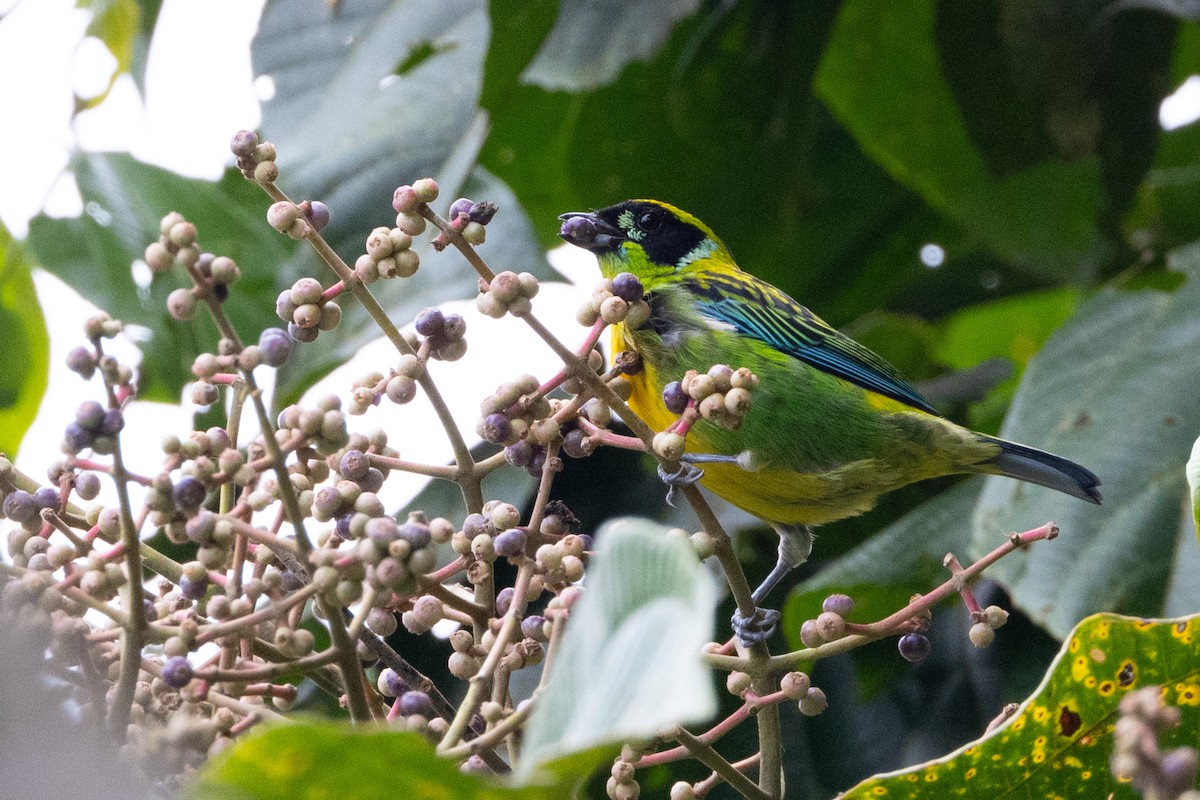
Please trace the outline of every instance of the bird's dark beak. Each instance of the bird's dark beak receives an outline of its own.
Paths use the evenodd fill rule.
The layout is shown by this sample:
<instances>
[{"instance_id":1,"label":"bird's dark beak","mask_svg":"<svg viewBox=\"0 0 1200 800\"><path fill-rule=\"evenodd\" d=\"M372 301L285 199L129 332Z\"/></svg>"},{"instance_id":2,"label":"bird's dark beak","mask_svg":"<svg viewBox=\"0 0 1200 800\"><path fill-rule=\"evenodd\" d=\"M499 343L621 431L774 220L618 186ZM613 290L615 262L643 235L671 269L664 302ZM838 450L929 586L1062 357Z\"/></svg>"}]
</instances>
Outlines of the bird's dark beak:
<instances>
[{"instance_id":1,"label":"bird's dark beak","mask_svg":"<svg viewBox=\"0 0 1200 800\"><path fill-rule=\"evenodd\" d=\"M560 237L572 244L586 249L598 255L615 251L627 238L621 230L602 219L594 213L584 212L570 212L559 215L559 219L563 221L560 231Z\"/></svg>"}]
</instances>

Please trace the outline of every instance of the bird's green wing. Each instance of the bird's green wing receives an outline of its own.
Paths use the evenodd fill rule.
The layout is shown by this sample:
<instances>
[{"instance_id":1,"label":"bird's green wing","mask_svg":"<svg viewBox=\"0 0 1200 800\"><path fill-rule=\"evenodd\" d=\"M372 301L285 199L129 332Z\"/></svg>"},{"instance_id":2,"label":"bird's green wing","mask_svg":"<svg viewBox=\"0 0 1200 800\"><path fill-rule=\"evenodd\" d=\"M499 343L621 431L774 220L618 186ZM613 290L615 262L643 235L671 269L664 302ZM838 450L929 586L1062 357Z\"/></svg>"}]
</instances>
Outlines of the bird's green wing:
<instances>
[{"instance_id":1,"label":"bird's green wing","mask_svg":"<svg viewBox=\"0 0 1200 800\"><path fill-rule=\"evenodd\" d=\"M685 286L696 299L697 311L715 326L727 328L759 340L810 365L867 389L932 414L939 414L897 370L872 351L834 329L806 308L782 292L744 273L731 275L709 274L685 280Z\"/></svg>"}]
</instances>

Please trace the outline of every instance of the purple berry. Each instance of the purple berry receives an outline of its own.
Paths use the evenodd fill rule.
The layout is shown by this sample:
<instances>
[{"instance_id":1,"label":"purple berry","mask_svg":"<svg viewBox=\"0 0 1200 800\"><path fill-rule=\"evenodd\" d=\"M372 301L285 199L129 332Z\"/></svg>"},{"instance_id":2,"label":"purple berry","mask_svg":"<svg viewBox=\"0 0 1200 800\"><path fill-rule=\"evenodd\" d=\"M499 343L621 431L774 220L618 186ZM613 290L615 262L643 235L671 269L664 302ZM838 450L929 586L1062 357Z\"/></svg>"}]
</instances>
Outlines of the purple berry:
<instances>
[{"instance_id":1,"label":"purple berry","mask_svg":"<svg viewBox=\"0 0 1200 800\"><path fill-rule=\"evenodd\" d=\"M526 532L518 528L514 528L502 532L493 539L496 555L507 558L518 558L524 554L527 540Z\"/></svg>"},{"instance_id":2,"label":"purple berry","mask_svg":"<svg viewBox=\"0 0 1200 800\"><path fill-rule=\"evenodd\" d=\"M181 594L188 599L197 601L203 599L209 585L209 579L206 577L201 580L193 580L185 575L180 578L179 585Z\"/></svg>"},{"instance_id":3,"label":"purple berry","mask_svg":"<svg viewBox=\"0 0 1200 800\"><path fill-rule=\"evenodd\" d=\"M85 379L90 379L95 372L96 364L93 354L88 348L80 346L71 350L68 354L66 360L66 364L70 370L76 373Z\"/></svg>"},{"instance_id":4,"label":"purple berry","mask_svg":"<svg viewBox=\"0 0 1200 800\"><path fill-rule=\"evenodd\" d=\"M172 494L176 505L185 510L194 510L199 508L206 498L207 491L201 482L192 477L184 477L174 486Z\"/></svg>"},{"instance_id":5,"label":"purple berry","mask_svg":"<svg viewBox=\"0 0 1200 800\"><path fill-rule=\"evenodd\" d=\"M545 621L544 617L540 615L530 615L522 620L521 625L521 632L524 637L538 641L545 641L544 625Z\"/></svg>"},{"instance_id":6,"label":"purple berry","mask_svg":"<svg viewBox=\"0 0 1200 800\"><path fill-rule=\"evenodd\" d=\"M417 714L428 717L433 713L433 705L430 697L426 692L413 690L405 692L400 696L400 711L401 715L406 716Z\"/></svg>"},{"instance_id":7,"label":"purple berry","mask_svg":"<svg viewBox=\"0 0 1200 800\"><path fill-rule=\"evenodd\" d=\"M668 410L673 414L681 414L686 408L689 401L689 397L683 390L680 381L674 381L667 384L663 390L663 400Z\"/></svg>"},{"instance_id":8,"label":"purple berry","mask_svg":"<svg viewBox=\"0 0 1200 800\"><path fill-rule=\"evenodd\" d=\"M413 550L421 549L429 545L432 539L432 535L429 526L421 523L413 522L407 522L399 527L399 536L408 542L411 546Z\"/></svg>"},{"instance_id":9,"label":"purple berry","mask_svg":"<svg viewBox=\"0 0 1200 800\"><path fill-rule=\"evenodd\" d=\"M91 446L95 437L94 433L85 429L75 421L71 421L66 427L64 431L63 445L64 450L72 454L77 454L83 450Z\"/></svg>"},{"instance_id":10,"label":"purple berry","mask_svg":"<svg viewBox=\"0 0 1200 800\"><path fill-rule=\"evenodd\" d=\"M323 202L314 200L309 202L306 209L306 216L313 227L318 232L324 229L328 224L330 220L330 208Z\"/></svg>"},{"instance_id":11,"label":"purple berry","mask_svg":"<svg viewBox=\"0 0 1200 800\"><path fill-rule=\"evenodd\" d=\"M193 669L185 656L174 656L165 661L162 672L162 680L170 687L177 689L183 688L191 681L194 675Z\"/></svg>"},{"instance_id":12,"label":"purple berry","mask_svg":"<svg viewBox=\"0 0 1200 800\"><path fill-rule=\"evenodd\" d=\"M364 492L377 492L382 488L384 481L384 476L381 470L371 467L367 472L365 476L357 482Z\"/></svg>"},{"instance_id":13,"label":"purple berry","mask_svg":"<svg viewBox=\"0 0 1200 800\"><path fill-rule=\"evenodd\" d=\"M931 646L927 637L920 633L910 632L901 637L898 642L898 648L902 657L911 662L918 663L924 660L929 654Z\"/></svg>"},{"instance_id":14,"label":"purple berry","mask_svg":"<svg viewBox=\"0 0 1200 800\"><path fill-rule=\"evenodd\" d=\"M348 480L359 481L366 477L370 468L369 456L359 450L348 450L339 461L338 471Z\"/></svg>"},{"instance_id":15,"label":"purple berry","mask_svg":"<svg viewBox=\"0 0 1200 800\"><path fill-rule=\"evenodd\" d=\"M532 459L534 453L533 448L527 441L521 440L505 448L505 455L506 459L511 466L522 467L528 466Z\"/></svg>"},{"instance_id":16,"label":"purple berry","mask_svg":"<svg viewBox=\"0 0 1200 800\"><path fill-rule=\"evenodd\" d=\"M293 340L282 328L272 327L264 330L260 335L259 343L260 355L263 363L272 367L279 367L283 365L291 354Z\"/></svg>"},{"instance_id":17,"label":"purple berry","mask_svg":"<svg viewBox=\"0 0 1200 800\"><path fill-rule=\"evenodd\" d=\"M447 340L453 340L460 339L464 336L466 329L466 321L460 314L454 313L444 314L444 320L442 328L442 333Z\"/></svg>"},{"instance_id":18,"label":"purple berry","mask_svg":"<svg viewBox=\"0 0 1200 800\"><path fill-rule=\"evenodd\" d=\"M258 143L258 136L253 131L247 130L240 130L232 137L230 145L231 152L236 156L240 158L251 158Z\"/></svg>"},{"instance_id":19,"label":"purple berry","mask_svg":"<svg viewBox=\"0 0 1200 800\"><path fill-rule=\"evenodd\" d=\"M459 214L469 214L474 202L468 198L459 198L451 204L448 213L448 217L451 222L457 219Z\"/></svg>"},{"instance_id":20,"label":"purple berry","mask_svg":"<svg viewBox=\"0 0 1200 800\"><path fill-rule=\"evenodd\" d=\"M94 433L99 431L100 427L104 420L105 412L105 408L98 402L91 399L80 404L76 411L76 422L84 429Z\"/></svg>"},{"instance_id":21,"label":"purple berry","mask_svg":"<svg viewBox=\"0 0 1200 800\"><path fill-rule=\"evenodd\" d=\"M484 516L478 513L473 513L464 518L463 531L466 536L473 538L481 533L489 532L489 524Z\"/></svg>"},{"instance_id":22,"label":"purple berry","mask_svg":"<svg viewBox=\"0 0 1200 800\"><path fill-rule=\"evenodd\" d=\"M632 303L642 299L644 292L642 281L635 275L624 271L613 278L612 287L613 294L627 302Z\"/></svg>"},{"instance_id":23,"label":"purple berry","mask_svg":"<svg viewBox=\"0 0 1200 800\"><path fill-rule=\"evenodd\" d=\"M32 496L39 510L44 509L56 509L60 501L60 496L58 491L52 487L44 486L36 490Z\"/></svg>"},{"instance_id":24,"label":"purple berry","mask_svg":"<svg viewBox=\"0 0 1200 800\"><path fill-rule=\"evenodd\" d=\"M853 610L855 606L854 600L847 595L838 593L827 596L823 602L822 608L824 612L831 612L843 617L847 617Z\"/></svg>"},{"instance_id":25,"label":"purple berry","mask_svg":"<svg viewBox=\"0 0 1200 800\"><path fill-rule=\"evenodd\" d=\"M22 490L15 490L4 497L3 509L4 516L13 521L21 524L31 521L37 517L39 512L38 504L32 495Z\"/></svg>"},{"instance_id":26,"label":"purple berry","mask_svg":"<svg viewBox=\"0 0 1200 800\"><path fill-rule=\"evenodd\" d=\"M143 598L143 609L145 618L147 622L152 622L156 621L158 617L158 613L153 600L149 598Z\"/></svg>"},{"instance_id":27,"label":"purple berry","mask_svg":"<svg viewBox=\"0 0 1200 800\"><path fill-rule=\"evenodd\" d=\"M494 444L504 443L512 434L512 428L511 423L507 416L501 413L493 413L484 418L482 434L484 439Z\"/></svg>"},{"instance_id":28,"label":"purple berry","mask_svg":"<svg viewBox=\"0 0 1200 800\"><path fill-rule=\"evenodd\" d=\"M352 513L345 513L335 518L335 533L344 540L348 540L352 538L350 530L350 521L352 517Z\"/></svg>"},{"instance_id":29,"label":"purple berry","mask_svg":"<svg viewBox=\"0 0 1200 800\"><path fill-rule=\"evenodd\" d=\"M319 333L319 328L315 326L308 328L302 328L294 322L289 322L287 330L289 336L294 340L303 343L310 343L316 340Z\"/></svg>"},{"instance_id":30,"label":"purple berry","mask_svg":"<svg viewBox=\"0 0 1200 800\"><path fill-rule=\"evenodd\" d=\"M590 454L591 450L586 441L587 435L582 429L575 428L566 432L563 439L562 450L569 456L575 458L580 458L585 457Z\"/></svg>"},{"instance_id":31,"label":"purple berry","mask_svg":"<svg viewBox=\"0 0 1200 800\"><path fill-rule=\"evenodd\" d=\"M386 516L372 518L366 523L365 530L366 537L385 548L392 542L396 540L399 534L398 526L393 518Z\"/></svg>"},{"instance_id":32,"label":"purple berry","mask_svg":"<svg viewBox=\"0 0 1200 800\"><path fill-rule=\"evenodd\" d=\"M507 613L511 605L514 595L514 591L513 587L506 587L497 593L495 600L495 611L498 616L502 616Z\"/></svg>"},{"instance_id":33,"label":"purple berry","mask_svg":"<svg viewBox=\"0 0 1200 800\"><path fill-rule=\"evenodd\" d=\"M122 411L119 409L108 409L105 412L98 431L100 435L115 436L123 429L125 423Z\"/></svg>"},{"instance_id":34,"label":"purple berry","mask_svg":"<svg viewBox=\"0 0 1200 800\"><path fill-rule=\"evenodd\" d=\"M440 309L436 307L430 307L421 311L418 315L415 322L415 328L417 333L423 336L433 336L442 332L445 321L445 317Z\"/></svg>"},{"instance_id":35,"label":"purple berry","mask_svg":"<svg viewBox=\"0 0 1200 800\"><path fill-rule=\"evenodd\" d=\"M595 241L597 230L595 223L586 216L572 216L565 220L560 229L560 236L570 242L585 247Z\"/></svg>"},{"instance_id":36,"label":"purple berry","mask_svg":"<svg viewBox=\"0 0 1200 800\"><path fill-rule=\"evenodd\" d=\"M380 683L382 688L388 696L400 698L410 689L409 685L391 668L385 668L380 675Z\"/></svg>"}]
</instances>

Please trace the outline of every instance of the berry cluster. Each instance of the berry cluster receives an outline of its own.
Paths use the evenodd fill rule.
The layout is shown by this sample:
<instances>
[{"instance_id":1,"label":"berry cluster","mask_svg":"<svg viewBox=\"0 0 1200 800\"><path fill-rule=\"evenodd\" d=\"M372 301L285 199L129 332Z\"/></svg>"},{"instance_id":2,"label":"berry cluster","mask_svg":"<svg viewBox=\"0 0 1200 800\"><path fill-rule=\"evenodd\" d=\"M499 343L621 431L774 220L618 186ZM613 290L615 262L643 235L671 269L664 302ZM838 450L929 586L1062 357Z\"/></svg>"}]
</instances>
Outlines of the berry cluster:
<instances>
[{"instance_id":1,"label":"berry cluster","mask_svg":"<svg viewBox=\"0 0 1200 800\"><path fill-rule=\"evenodd\" d=\"M476 202L468 198L460 198L450 205L447 216L449 230L458 232L469 245L476 246L482 245L486 237L486 226L498 212L498 206L488 201ZM442 231L430 242L434 249L440 252L450 244L450 238L447 231Z\"/></svg>"},{"instance_id":2,"label":"berry cluster","mask_svg":"<svg viewBox=\"0 0 1200 800\"><path fill-rule=\"evenodd\" d=\"M649 320L651 310L643 295L643 285L640 279L631 273L620 273L612 279L604 279L594 288L589 300L577 311L577 321L586 326L591 326L601 319L608 324L623 323L632 328L639 328Z\"/></svg>"},{"instance_id":3,"label":"berry cluster","mask_svg":"<svg viewBox=\"0 0 1200 800\"><path fill-rule=\"evenodd\" d=\"M333 330L341 320L341 307L326 294L319 280L309 277L302 277L295 282L290 289L282 291L276 300L275 312L277 316L287 324L288 336L299 342L306 343L314 341L320 332Z\"/></svg>"},{"instance_id":4,"label":"berry cluster","mask_svg":"<svg viewBox=\"0 0 1200 800\"><path fill-rule=\"evenodd\" d=\"M269 142L260 142L256 133L248 130L240 130L232 137L230 148L236 159L236 165L247 179L266 185L273 183L278 177L279 171L275 162L277 155L275 145Z\"/></svg>"},{"instance_id":5,"label":"berry cluster","mask_svg":"<svg viewBox=\"0 0 1200 800\"><path fill-rule=\"evenodd\" d=\"M1122 698L1119 705L1119 717L1113 729L1113 750L1110 763L1113 772L1120 780L1131 782L1134 789L1148 797L1163 800L1200 800L1200 792L1195 788L1200 756L1195 748L1186 746L1163 752L1158 743L1159 734L1180 724L1181 714L1177 707L1163 705L1160 687L1150 686L1129 693Z\"/></svg>"},{"instance_id":6,"label":"berry cluster","mask_svg":"<svg viewBox=\"0 0 1200 800\"><path fill-rule=\"evenodd\" d=\"M421 220L420 230L424 230L424 219L418 215L402 215L397 218L403 217L406 221L407 230L398 226L390 229L385 227L375 228L367 238L365 245L365 253L359 256L354 265L355 276L367 286L381 279L400 278L410 277L416 273L421 262L416 251L412 249L414 234L407 231L417 229L415 225L407 224L410 219Z\"/></svg>"},{"instance_id":7,"label":"berry cluster","mask_svg":"<svg viewBox=\"0 0 1200 800\"><path fill-rule=\"evenodd\" d=\"M538 293L539 285L536 277L526 272L518 274L510 271L497 273L489 282L480 281L480 292L475 303L479 312L494 319L502 318L507 312L519 318L528 315L532 309L531 300Z\"/></svg>"}]
</instances>

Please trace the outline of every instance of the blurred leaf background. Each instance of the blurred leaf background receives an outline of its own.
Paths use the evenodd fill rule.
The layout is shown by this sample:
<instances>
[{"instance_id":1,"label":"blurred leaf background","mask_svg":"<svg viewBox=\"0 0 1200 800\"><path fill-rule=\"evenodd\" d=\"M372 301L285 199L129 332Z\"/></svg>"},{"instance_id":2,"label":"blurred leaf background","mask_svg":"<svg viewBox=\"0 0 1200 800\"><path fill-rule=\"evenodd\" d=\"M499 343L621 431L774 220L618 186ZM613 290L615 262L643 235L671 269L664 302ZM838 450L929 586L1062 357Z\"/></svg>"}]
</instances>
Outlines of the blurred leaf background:
<instances>
[{"instance_id":1,"label":"blurred leaf background","mask_svg":"<svg viewBox=\"0 0 1200 800\"><path fill-rule=\"evenodd\" d=\"M986 652L968 647L962 610L948 607L934 618L932 658L914 669L886 642L822 664L815 676L837 711L812 720L786 715L788 786L825 797L867 775L941 754L978 734L1004 703L1028 695L1071 626L1095 610L1164 616L1200 610L1199 558L1182 469L1199 430L1200 124L1162 129L1159 104L1200 69L1200 2L1030 2L1026 0L669 0L455 0L435 4L406 0L269 0L252 47L255 74L273 79L276 93L263 107L262 134L280 146L281 184L292 197L322 199L334 209L330 243L351 262L372 226L389 223L391 188L429 174L441 182L446 203L461 193L503 206L482 253L495 266L549 274L543 252L557 243L557 214L636 197L658 197L697 213L725 239L743 267L778 285L900 366L954 419L1078 459L1103 478L1106 504L1098 509L1012 481L933 482L895 493L867 516L823 528L799 590L787 601L783 630L794 632L830 590L848 589L865 609L880 608L934 584L945 551L976 558L1012 531L1056 518L1064 527L1060 540L1003 562L981 594L1021 611ZM79 152L69 165L89 213L76 219L35 218L22 244L1 231L3 284L28 294L30 269L46 268L112 312L155 331L144 347L141 383L150 399L177 400L193 356L215 343L215 331L175 323L162 311L166 285L138 291L130 272L164 212L176 207L198 222L205 246L236 257L246 275L229 310L249 340L271 323L275 295L302 274L320 275L316 259L264 225L265 198L232 171L218 183L197 182L117 153ZM607 453L568 465L557 492L589 527L624 513L648 514L691 528L696 522L664 507L652 469L632 455ZM0 407L10 450L32 418L47 355L46 320L1 294L5 340L21 348L22 371L4 371ZM141 87L160 2L91 0L91 28ZM424 305L473 295L476 282L453 256L429 257L416 280L380 287L381 298L396 320L408 320ZM280 403L291 399L372 336L356 308L280 376ZM774 560L773 536L747 535L739 543L753 580ZM660 796L674 779L664 769L641 782L647 796ZM79 111L105 101L103 95L77 101Z\"/></svg>"}]
</instances>

